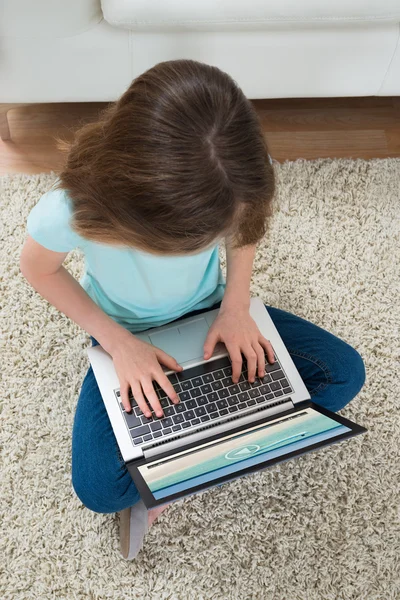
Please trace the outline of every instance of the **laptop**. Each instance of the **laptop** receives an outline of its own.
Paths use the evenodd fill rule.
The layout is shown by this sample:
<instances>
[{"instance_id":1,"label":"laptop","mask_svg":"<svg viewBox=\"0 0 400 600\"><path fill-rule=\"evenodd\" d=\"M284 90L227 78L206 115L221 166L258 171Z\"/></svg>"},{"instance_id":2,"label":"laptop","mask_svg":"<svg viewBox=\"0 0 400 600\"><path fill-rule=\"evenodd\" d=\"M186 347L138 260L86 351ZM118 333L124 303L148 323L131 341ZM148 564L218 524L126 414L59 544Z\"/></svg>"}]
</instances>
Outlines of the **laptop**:
<instances>
[{"instance_id":1,"label":"laptop","mask_svg":"<svg viewBox=\"0 0 400 600\"><path fill-rule=\"evenodd\" d=\"M175 358L184 369L178 373L162 366L180 398L179 404L173 404L157 383L153 382L164 412L164 418L157 418L151 406L152 418L146 418L131 396L132 411L128 414L122 405L118 379L111 356L99 345L88 349L89 358L123 459L145 505L149 509L267 468L277 463L365 432L365 428L350 421L311 402L309 393L260 297L252 297L250 303L250 313L264 337L271 342L276 363L265 362L265 377L256 379L254 383L248 383L245 356L239 382L235 385L231 379L232 368L228 352L223 342L217 342L212 356L205 361L203 357L203 346L209 329L219 312L219 308L210 309L134 335L140 339L160 348Z\"/></svg>"}]
</instances>

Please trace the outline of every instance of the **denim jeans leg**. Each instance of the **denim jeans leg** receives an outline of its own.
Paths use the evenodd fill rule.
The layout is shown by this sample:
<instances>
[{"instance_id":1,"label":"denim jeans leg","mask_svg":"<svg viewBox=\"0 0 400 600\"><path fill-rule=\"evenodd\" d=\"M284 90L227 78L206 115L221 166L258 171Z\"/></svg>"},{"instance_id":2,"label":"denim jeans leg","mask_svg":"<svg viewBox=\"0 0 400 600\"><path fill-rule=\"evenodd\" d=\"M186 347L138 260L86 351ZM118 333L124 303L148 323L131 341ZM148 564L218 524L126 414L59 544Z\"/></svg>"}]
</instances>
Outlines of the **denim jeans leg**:
<instances>
[{"instance_id":1,"label":"denim jeans leg","mask_svg":"<svg viewBox=\"0 0 400 600\"><path fill-rule=\"evenodd\" d=\"M135 504L141 497L127 469L121 454L93 372L91 366L83 382L75 414L72 435L72 484L77 495L84 505L92 511L100 513L112 513L120 511Z\"/></svg>"},{"instance_id":2,"label":"denim jeans leg","mask_svg":"<svg viewBox=\"0 0 400 600\"><path fill-rule=\"evenodd\" d=\"M265 305L267 310L283 341L310 394L312 401L334 412L338 411L348 404L359 392L364 385L366 376L364 362L357 350L347 343L324 329L304 319L286 311Z\"/></svg>"}]
</instances>

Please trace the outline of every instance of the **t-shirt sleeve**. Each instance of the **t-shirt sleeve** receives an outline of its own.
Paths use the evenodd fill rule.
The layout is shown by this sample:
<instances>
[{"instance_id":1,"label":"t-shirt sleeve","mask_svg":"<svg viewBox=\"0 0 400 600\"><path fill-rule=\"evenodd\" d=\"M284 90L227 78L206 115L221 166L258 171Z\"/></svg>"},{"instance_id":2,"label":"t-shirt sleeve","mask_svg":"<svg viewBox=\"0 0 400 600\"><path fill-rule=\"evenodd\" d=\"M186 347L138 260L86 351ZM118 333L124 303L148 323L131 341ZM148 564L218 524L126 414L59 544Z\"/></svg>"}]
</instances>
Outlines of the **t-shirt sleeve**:
<instances>
[{"instance_id":1,"label":"t-shirt sleeve","mask_svg":"<svg viewBox=\"0 0 400 600\"><path fill-rule=\"evenodd\" d=\"M71 229L72 209L71 202L65 190L53 189L43 195L31 211L28 217L27 224L27 229L30 236L38 243L48 249L57 252L67 252L82 245L82 238Z\"/></svg>"}]
</instances>

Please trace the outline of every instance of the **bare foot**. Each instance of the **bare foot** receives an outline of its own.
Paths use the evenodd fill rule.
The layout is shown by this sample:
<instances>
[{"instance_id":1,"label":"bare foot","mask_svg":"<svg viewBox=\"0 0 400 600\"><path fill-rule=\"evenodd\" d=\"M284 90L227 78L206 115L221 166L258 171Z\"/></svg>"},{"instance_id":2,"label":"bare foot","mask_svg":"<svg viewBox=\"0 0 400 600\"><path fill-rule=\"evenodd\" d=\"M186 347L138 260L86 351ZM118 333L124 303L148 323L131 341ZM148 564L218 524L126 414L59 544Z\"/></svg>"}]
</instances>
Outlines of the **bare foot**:
<instances>
[{"instance_id":1,"label":"bare foot","mask_svg":"<svg viewBox=\"0 0 400 600\"><path fill-rule=\"evenodd\" d=\"M148 512L148 526L149 528L161 513L173 503L169 503L169 504L151 509Z\"/></svg>"}]
</instances>

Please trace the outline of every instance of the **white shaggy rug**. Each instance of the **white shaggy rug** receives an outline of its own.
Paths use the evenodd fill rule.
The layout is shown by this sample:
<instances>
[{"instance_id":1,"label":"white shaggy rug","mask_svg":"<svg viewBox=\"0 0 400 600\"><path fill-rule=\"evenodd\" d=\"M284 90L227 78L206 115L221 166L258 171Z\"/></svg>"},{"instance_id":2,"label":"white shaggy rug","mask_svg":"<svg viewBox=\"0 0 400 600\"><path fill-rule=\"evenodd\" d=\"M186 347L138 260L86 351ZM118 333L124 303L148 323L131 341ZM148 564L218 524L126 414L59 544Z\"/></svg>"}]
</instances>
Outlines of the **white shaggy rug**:
<instances>
[{"instance_id":1,"label":"white shaggy rug","mask_svg":"<svg viewBox=\"0 0 400 600\"><path fill-rule=\"evenodd\" d=\"M71 487L71 431L78 392L88 364L84 349L89 341L85 333L59 313L31 289L19 272L19 259L28 211L53 182L53 175L3 177L1 197L1 321L2 425L3 458L1 493L2 546L0 596L4 600L36 599L277 600L394 600L400 598L400 535L398 519L399 449L400 197L400 160L326 160L275 163L278 180L276 210L270 233L259 247L252 282L252 294L262 296L266 303L300 315L349 342L360 352L366 364L367 382L362 391L341 413L367 427L369 433L178 502L162 514L147 536L145 546L134 563L126 563L119 555L118 516L96 514L83 507ZM69 258L68 266L76 276L82 267L76 254Z\"/></svg>"}]
</instances>

